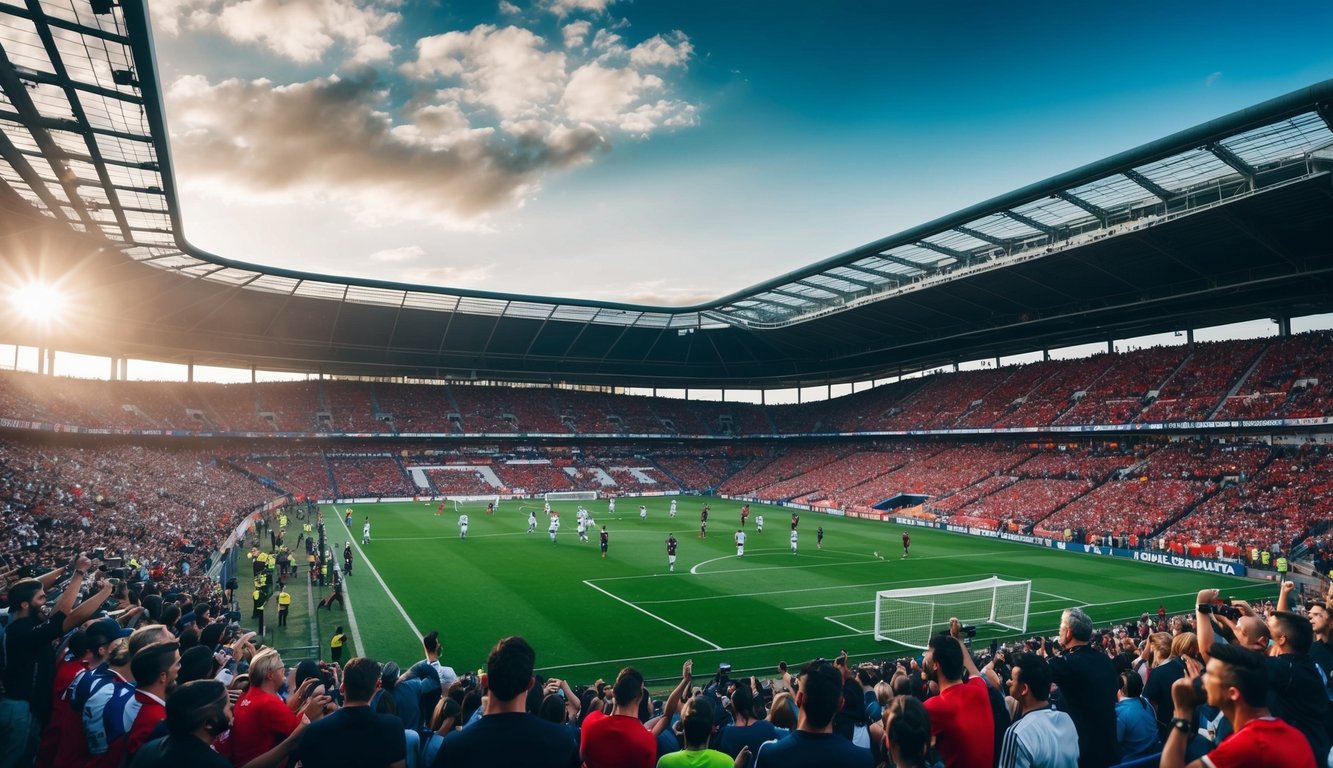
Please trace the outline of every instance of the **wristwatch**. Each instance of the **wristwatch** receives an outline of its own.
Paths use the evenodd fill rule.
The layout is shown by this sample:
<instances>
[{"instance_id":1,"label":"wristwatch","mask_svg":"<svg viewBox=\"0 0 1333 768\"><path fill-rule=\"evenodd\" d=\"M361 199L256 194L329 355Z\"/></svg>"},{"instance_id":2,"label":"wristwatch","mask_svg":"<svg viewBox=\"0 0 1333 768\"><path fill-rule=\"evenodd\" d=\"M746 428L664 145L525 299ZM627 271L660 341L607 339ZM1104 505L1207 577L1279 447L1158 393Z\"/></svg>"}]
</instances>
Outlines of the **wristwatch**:
<instances>
[{"instance_id":1,"label":"wristwatch","mask_svg":"<svg viewBox=\"0 0 1333 768\"><path fill-rule=\"evenodd\" d=\"M1170 722L1171 728L1175 729L1187 734L1192 732L1193 728L1193 724L1191 720L1183 718L1175 717Z\"/></svg>"},{"instance_id":2,"label":"wristwatch","mask_svg":"<svg viewBox=\"0 0 1333 768\"><path fill-rule=\"evenodd\" d=\"M1197 612L1201 614L1209 614L1213 613L1213 606L1210 604L1199 604L1196 608Z\"/></svg>"},{"instance_id":3,"label":"wristwatch","mask_svg":"<svg viewBox=\"0 0 1333 768\"><path fill-rule=\"evenodd\" d=\"M82 569L77 569L73 572L81 577L87 577L87 571Z\"/></svg>"}]
</instances>

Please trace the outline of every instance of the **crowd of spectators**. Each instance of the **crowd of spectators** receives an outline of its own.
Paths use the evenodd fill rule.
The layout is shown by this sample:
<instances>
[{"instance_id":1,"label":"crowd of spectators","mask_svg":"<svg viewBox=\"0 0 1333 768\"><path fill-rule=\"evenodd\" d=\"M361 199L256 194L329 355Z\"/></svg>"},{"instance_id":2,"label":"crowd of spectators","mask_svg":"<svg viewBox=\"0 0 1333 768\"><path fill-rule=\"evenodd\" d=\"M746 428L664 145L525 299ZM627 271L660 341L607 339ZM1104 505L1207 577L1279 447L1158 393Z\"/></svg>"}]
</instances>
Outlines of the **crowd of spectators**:
<instances>
[{"instance_id":1,"label":"crowd of spectators","mask_svg":"<svg viewBox=\"0 0 1333 768\"><path fill-rule=\"evenodd\" d=\"M1124 424L1181 420L1307 418L1333 414L1326 392L1333 378L1333 363L1328 362L1333 333L1324 331L1283 338L1148 348L1071 360L1056 360L933 375L896 382L844 396L793 405L776 405L672 399L561 388L457 384L410 384L325 380L230 385L87 381L12 372L0 375L0 415L20 420L105 429L233 432L526 434L759 435Z\"/></svg>"},{"instance_id":2,"label":"crowd of spectators","mask_svg":"<svg viewBox=\"0 0 1333 768\"><path fill-rule=\"evenodd\" d=\"M67 565L7 586L6 660L0 675L8 765L154 768L300 765L306 768L525 766L663 768L687 766L875 768L1159 765L1165 768L1242 765L1305 768L1328 765L1333 734L1333 690L1322 670L1333 668L1332 594L1301 600L1293 582L1283 582L1277 603L1222 599L1217 589L1202 589L1190 614L1168 616L1165 610L1099 628L1080 606L1064 609L1056 636L972 646L969 630L956 619L944 621L919 655L852 662L845 652L753 674L696 674L692 661L683 662L679 678L652 687L634 666L593 670L583 682L540 676L540 651L518 635L499 639L476 674L455 672L476 667L477 659L452 659L438 630L422 636L420 658L380 661L359 655L343 663L285 657L240 626L217 587L183 591L149 575L129 579L122 589L79 553ZM102 610L118 589L129 609L110 619Z\"/></svg>"},{"instance_id":3,"label":"crowd of spectators","mask_svg":"<svg viewBox=\"0 0 1333 768\"><path fill-rule=\"evenodd\" d=\"M274 497L274 493L240 473L217 464L208 454L189 450L157 450L133 446L105 446L93 449L19 443L0 440L0 517L6 524L0 535L0 546L6 573L34 573L71 560L72 554L89 549L89 541L102 548L105 559L128 573L154 574L158 581L182 589L202 588L208 584L204 571L209 559L245 514Z\"/></svg>"}]
</instances>

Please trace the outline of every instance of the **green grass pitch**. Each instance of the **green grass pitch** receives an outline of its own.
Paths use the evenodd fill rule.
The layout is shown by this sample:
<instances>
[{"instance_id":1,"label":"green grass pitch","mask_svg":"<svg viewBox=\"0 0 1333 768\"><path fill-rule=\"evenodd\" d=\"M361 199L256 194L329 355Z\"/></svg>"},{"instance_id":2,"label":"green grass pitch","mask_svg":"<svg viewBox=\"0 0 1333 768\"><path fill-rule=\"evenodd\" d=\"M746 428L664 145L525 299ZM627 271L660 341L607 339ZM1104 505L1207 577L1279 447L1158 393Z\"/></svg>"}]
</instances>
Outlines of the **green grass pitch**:
<instances>
[{"instance_id":1,"label":"green grass pitch","mask_svg":"<svg viewBox=\"0 0 1333 768\"><path fill-rule=\"evenodd\" d=\"M901 559L902 526L801 512L799 554L789 552L790 509L753 504L744 558L736 558L733 537L739 526L740 502L712 499L707 539L698 538L702 497L681 496L677 519L668 518L669 498L648 498L648 520L639 521L639 498L622 498L612 516L604 499L585 503L599 529L605 523L610 534L609 557L601 559L595 531L581 544L575 526L576 501L552 504L562 517L557 543L550 542L540 501L505 501L496 515L487 516L484 503L461 504L471 521L468 539L460 540L453 501L437 516L437 502L354 504L351 537L356 559L348 590L354 629L352 652L408 664L422 657L417 634L440 629L445 660L460 671L482 667L490 647L503 635L522 634L536 647L540 671L584 683L613 676L620 667L634 664L651 679L668 680L688 658L702 671L728 661L738 673L770 674L779 659L794 663L847 650L853 660L904 656L906 648L872 638L874 595L877 590L967 581L994 576L1033 580L1028 634L1054 635L1062 609L1083 605L1098 626L1134 618L1163 604L1171 613L1189 610L1198 589L1211 586L1246 599L1276 598L1275 585L1112 558L1091 556L911 527L911 555ZM346 505L325 505L326 530L338 553L350 534L342 524ZM679 542L676 572L668 573L664 539L673 531ZM373 541L360 547L361 524L371 517ZM527 533L528 509L537 511L537 533ZM1005 635L984 626L977 643ZM822 549L816 549L816 528L826 531ZM756 533L756 515L765 516L764 533Z\"/></svg>"}]
</instances>

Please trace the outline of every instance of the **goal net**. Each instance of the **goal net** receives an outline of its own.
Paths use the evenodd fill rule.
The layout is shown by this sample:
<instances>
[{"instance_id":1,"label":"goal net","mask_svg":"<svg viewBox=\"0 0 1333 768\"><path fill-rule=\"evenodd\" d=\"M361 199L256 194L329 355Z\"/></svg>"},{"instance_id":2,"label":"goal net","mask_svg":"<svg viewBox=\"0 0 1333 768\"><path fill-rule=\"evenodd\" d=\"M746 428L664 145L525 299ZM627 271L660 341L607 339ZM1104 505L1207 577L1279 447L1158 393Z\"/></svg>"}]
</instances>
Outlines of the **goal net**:
<instances>
[{"instance_id":1,"label":"goal net","mask_svg":"<svg viewBox=\"0 0 1333 768\"><path fill-rule=\"evenodd\" d=\"M876 593L874 636L876 640L896 642L912 648L925 648L933 632L948 628L949 618L957 618L961 623L976 625L989 624L1021 633L1026 632L1031 586L1031 580L1007 580L996 577L963 583L880 591Z\"/></svg>"},{"instance_id":2,"label":"goal net","mask_svg":"<svg viewBox=\"0 0 1333 768\"><path fill-rule=\"evenodd\" d=\"M549 502L562 501L595 501L598 497L597 491L567 491L565 492L549 492L544 494L544 500Z\"/></svg>"}]
</instances>

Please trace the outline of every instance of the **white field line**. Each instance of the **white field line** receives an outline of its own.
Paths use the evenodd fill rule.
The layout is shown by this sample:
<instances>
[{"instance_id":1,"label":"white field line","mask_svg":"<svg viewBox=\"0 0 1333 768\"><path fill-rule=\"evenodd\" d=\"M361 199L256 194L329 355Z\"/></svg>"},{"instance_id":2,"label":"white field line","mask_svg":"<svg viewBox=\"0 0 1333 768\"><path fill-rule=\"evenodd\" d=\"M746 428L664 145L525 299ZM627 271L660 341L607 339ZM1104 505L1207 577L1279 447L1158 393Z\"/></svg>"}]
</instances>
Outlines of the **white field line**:
<instances>
[{"instance_id":1,"label":"white field line","mask_svg":"<svg viewBox=\"0 0 1333 768\"><path fill-rule=\"evenodd\" d=\"M418 640L424 636L409 616L393 592L387 585L357 542L350 529L347 529L348 537L348 543L355 548L358 557L366 568L368 568L390 600L414 634ZM335 505L330 505L334 512L335 519L342 525L342 518ZM361 644L359 637L354 633L354 638L357 642L358 648L365 652L365 646ZM344 580L344 595L346 598L347 584ZM351 612L349 601L349 617Z\"/></svg>"},{"instance_id":2,"label":"white field line","mask_svg":"<svg viewBox=\"0 0 1333 768\"><path fill-rule=\"evenodd\" d=\"M722 647L667 620L592 583L588 580L583 580L584 584L621 603L650 617L686 635L712 647L713 650L722 650Z\"/></svg>"},{"instance_id":3,"label":"white field line","mask_svg":"<svg viewBox=\"0 0 1333 768\"><path fill-rule=\"evenodd\" d=\"M852 626L838 620L830 616L825 616L824 619L854 632L859 635L867 634L870 630L860 630Z\"/></svg>"}]
</instances>

